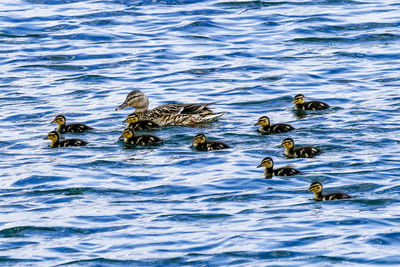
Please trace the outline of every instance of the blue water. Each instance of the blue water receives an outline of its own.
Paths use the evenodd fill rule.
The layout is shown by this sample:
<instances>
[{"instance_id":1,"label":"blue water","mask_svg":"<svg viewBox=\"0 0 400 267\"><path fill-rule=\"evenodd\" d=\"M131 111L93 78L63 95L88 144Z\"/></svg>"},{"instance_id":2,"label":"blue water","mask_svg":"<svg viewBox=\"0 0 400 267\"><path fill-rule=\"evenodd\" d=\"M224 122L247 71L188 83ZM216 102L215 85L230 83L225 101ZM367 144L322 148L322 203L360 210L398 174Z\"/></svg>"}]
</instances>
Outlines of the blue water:
<instances>
[{"instance_id":1,"label":"blue water","mask_svg":"<svg viewBox=\"0 0 400 267\"><path fill-rule=\"evenodd\" d=\"M206 266L234 265L239 266L370 266L399 264L400 210L400 94L400 61L399 4L392 0L249 1L197 0L130 1L117 0L2 0L0 6L0 265L41 266L67 265L100 266L146 265L167 266L195 265ZM154 133L166 140L160 148L126 149L117 139L124 127L122 121L133 109L114 110L132 89L141 89L149 98L151 107L170 102L217 102L213 107L215 111L227 113L217 122L200 128L170 127ZM83 122L95 128L94 132L65 136L90 141L89 146L52 149L44 138L55 126L49 124L57 114L65 114L69 122ZM325 151L314 159L286 159L278 145L289 135L300 145L316 145ZM255 168L266 155L272 157L277 167L289 165L302 171L302 175L264 179L263 170ZM312 181L322 181L326 192L340 191L354 196L348 201L315 202L306 190ZM297 93L303 93L311 100L322 100L333 107L329 111L297 113L292 110L291 99ZM273 123L290 123L297 129L289 134L260 135L253 125L261 115L268 115ZM201 131L211 139L224 141L233 147L227 151L199 152L190 147L193 136Z\"/></svg>"}]
</instances>

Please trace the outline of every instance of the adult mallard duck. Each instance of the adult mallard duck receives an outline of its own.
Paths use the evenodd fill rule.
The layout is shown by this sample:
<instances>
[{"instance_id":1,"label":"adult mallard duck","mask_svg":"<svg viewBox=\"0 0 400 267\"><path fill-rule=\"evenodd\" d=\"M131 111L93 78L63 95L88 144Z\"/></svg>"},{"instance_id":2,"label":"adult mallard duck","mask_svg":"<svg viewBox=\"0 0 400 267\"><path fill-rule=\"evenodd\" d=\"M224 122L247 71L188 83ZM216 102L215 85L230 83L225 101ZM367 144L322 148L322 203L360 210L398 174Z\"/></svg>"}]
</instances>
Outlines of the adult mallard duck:
<instances>
[{"instance_id":1,"label":"adult mallard duck","mask_svg":"<svg viewBox=\"0 0 400 267\"><path fill-rule=\"evenodd\" d=\"M124 137L124 142L129 145L151 146L154 146L159 145L163 143L163 140L157 136L148 134L144 135L135 135L134 131L130 128L126 128L123 132L121 137Z\"/></svg>"},{"instance_id":2,"label":"adult mallard duck","mask_svg":"<svg viewBox=\"0 0 400 267\"><path fill-rule=\"evenodd\" d=\"M300 171L296 169L288 167L284 167L275 169L273 169L274 165L274 161L269 157L265 157L262 161L256 168L265 167L264 173L265 177L265 178L269 179L272 178L273 175L278 176L290 176L301 173L300 172Z\"/></svg>"},{"instance_id":3,"label":"adult mallard duck","mask_svg":"<svg viewBox=\"0 0 400 267\"><path fill-rule=\"evenodd\" d=\"M304 95L302 94L297 94L293 99L292 104L295 104L294 109L299 110L321 110L328 109L330 106L327 104L323 102L319 101L312 101L306 102L306 99Z\"/></svg>"},{"instance_id":4,"label":"adult mallard duck","mask_svg":"<svg viewBox=\"0 0 400 267\"><path fill-rule=\"evenodd\" d=\"M148 110L149 103L148 98L139 90L134 90L129 93L125 100L116 110L120 110L127 107L131 107L135 108L135 112L139 117L140 120L150 120L162 126L173 125L192 126L199 124L211 122L216 120L224 114L224 112L214 113L207 107L215 102L199 104L172 103L159 106L153 109Z\"/></svg>"},{"instance_id":5,"label":"adult mallard duck","mask_svg":"<svg viewBox=\"0 0 400 267\"><path fill-rule=\"evenodd\" d=\"M55 123L59 124L57 128L59 132L64 132L79 133L87 131L94 129L86 125L82 124L79 123L66 125L66 117L63 115L59 115L55 117L55 118L51 123L51 124Z\"/></svg>"},{"instance_id":6,"label":"adult mallard duck","mask_svg":"<svg viewBox=\"0 0 400 267\"><path fill-rule=\"evenodd\" d=\"M57 148L55 147L60 147L79 146L83 146L88 144L89 143L80 139L68 139L60 140L60 136L59 132L55 131L52 131L48 133L48 135L43 139L49 139L51 140L50 147Z\"/></svg>"},{"instance_id":7,"label":"adult mallard duck","mask_svg":"<svg viewBox=\"0 0 400 267\"><path fill-rule=\"evenodd\" d=\"M267 133L265 134L274 133L282 133L290 131L295 129L295 128L288 124L282 124L284 123L270 125L270 121L269 118L267 116L263 116L258 119L257 123L254 124L254 126L260 125L259 129L257 130L260 131L262 133Z\"/></svg>"},{"instance_id":8,"label":"adult mallard duck","mask_svg":"<svg viewBox=\"0 0 400 267\"><path fill-rule=\"evenodd\" d=\"M208 141L205 135L203 134L197 134L194 138L193 145L197 150L206 151L220 150L223 149L229 148L231 147L223 142L217 141Z\"/></svg>"},{"instance_id":9,"label":"adult mallard duck","mask_svg":"<svg viewBox=\"0 0 400 267\"><path fill-rule=\"evenodd\" d=\"M343 193L332 193L324 195L322 193L323 187L321 183L319 182L313 182L310 186L308 190L314 192L314 194L313 198L318 201L336 200L341 199L348 199L352 197L348 195Z\"/></svg>"},{"instance_id":10,"label":"adult mallard duck","mask_svg":"<svg viewBox=\"0 0 400 267\"><path fill-rule=\"evenodd\" d=\"M139 116L135 113L130 113L124 121L127 125L126 128L129 128L138 131L151 131L156 130L160 128L160 125L152 121L148 120L139 120Z\"/></svg>"},{"instance_id":11,"label":"adult mallard duck","mask_svg":"<svg viewBox=\"0 0 400 267\"><path fill-rule=\"evenodd\" d=\"M294 142L292 138L287 138L282 141L282 142L280 146L285 148L284 153L285 157L296 158L311 158L318 154L322 152L319 148L314 147L310 146L298 147L294 147Z\"/></svg>"}]
</instances>

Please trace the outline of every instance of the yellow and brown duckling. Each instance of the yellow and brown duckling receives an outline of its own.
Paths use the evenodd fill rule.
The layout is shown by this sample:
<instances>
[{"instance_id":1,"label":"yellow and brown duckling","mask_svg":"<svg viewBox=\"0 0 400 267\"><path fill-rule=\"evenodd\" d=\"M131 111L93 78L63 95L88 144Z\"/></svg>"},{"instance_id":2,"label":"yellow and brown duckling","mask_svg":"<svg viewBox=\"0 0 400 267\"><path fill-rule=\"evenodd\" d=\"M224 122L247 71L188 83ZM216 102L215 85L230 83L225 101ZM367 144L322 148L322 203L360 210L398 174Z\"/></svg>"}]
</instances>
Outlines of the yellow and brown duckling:
<instances>
[{"instance_id":1,"label":"yellow and brown duckling","mask_svg":"<svg viewBox=\"0 0 400 267\"><path fill-rule=\"evenodd\" d=\"M127 107L131 107L135 108L135 113L139 116L139 120L150 120L162 126L174 125L191 126L198 124L208 123L216 120L224 114L224 112L214 113L207 107L216 102L198 104L173 103L161 105L153 109L148 109L149 103L148 98L139 90L133 90L128 95L125 100L116 110L120 110Z\"/></svg>"},{"instance_id":2,"label":"yellow and brown duckling","mask_svg":"<svg viewBox=\"0 0 400 267\"><path fill-rule=\"evenodd\" d=\"M254 124L254 126L260 125L259 129L257 130L260 131L262 133L268 133L266 134L273 133L282 133L290 131L295 129L295 128L288 124L282 124L284 123L270 125L270 121L269 118L267 116L263 116L258 119L257 123Z\"/></svg>"},{"instance_id":3,"label":"yellow and brown duckling","mask_svg":"<svg viewBox=\"0 0 400 267\"><path fill-rule=\"evenodd\" d=\"M281 146L285 148L284 153L285 157L296 158L311 158L318 154L322 152L322 150L316 147L309 146L299 147L294 147L294 142L292 138L287 138L282 141Z\"/></svg>"},{"instance_id":4,"label":"yellow and brown duckling","mask_svg":"<svg viewBox=\"0 0 400 267\"><path fill-rule=\"evenodd\" d=\"M80 139L66 139L60 140L60 133L56 131L52 131L48 133L48 135L43 139L49 139L51 140L50 147L56 148L59 147L79 146L83 146L88 144L89 143Z\"/></svg>"},{"instance_id":5,"label":"yellow and brown duckling","mask_svg":"<svg viewBox=\"0 0 400 267\"><path fill-rule=\"evenodd\" d=\"M148 120L144 120L140 121L139 118L139 116L135 113L131 113L131 114L127 116L127 118L123 121L128 124L127 125L126 128L129 128L138 131L152 131L156 130L160 128L160 125L152 121Z\"/></svg>"},{"instance_id":6,"label":"yellow and brown duckling","mask_svg":"<svg viewBox=\"0 0 400 267\"><path fill-rule=\"evenodd\" d=\"M348 195L343 193L332 193L324 195L322 193L323 187L321 183L319 182L313 182L310 186L308 190L314 192L314 194L313 198L318 201L336 200L341 199L348 199L352 197Z\"/></svg>"},{"instance_id":7,"label":"yellow and brown duckling","mask_svg":"<svg viewBox=\"0 0 400 267\"><path fill-rule=\"evenodd\" d=\"M81 133L87 131L94 129L86 125L82 124L79 123L66 125L66 117L63 115L59 115L55 117L55 119L50 123L57 123L58 125L57 129L61 132Z\"/></svg>"},{"instance_id":8,"label":"yellow and brown duckling","mask_svg":"<svg viewBox=\"0 0 400 267\"><path fill-rule=\"evenodd\" d=\"M163 140L157 136L148 134L144 135L135 135L135 133L131 128L127 128L122 132L122 137L124 137L124 142L127 144L131 145L150 146L155 146L159 145L163 143Z\"/></svg>"},{"instance_id":9,"label":"yellow and brown duckling","mask_svg":"<svg viewBox=\"0 0 400 267\"><path fill-rule=\"evenodd\" d=\"M229 148L231 147L223 142L217 141L208 141L205 135L203 134L197 134L194 138L193 145L197 150L208 151L219 150Z\"/></svg>"},{"instance_id":10,"label":"yellow and brown duckling","mask_svg":"<svg viewBox=\"0 0 400 267\"><path fill-rule=\"evenodd\" d=\"M293 99L292 105L293 104L295 104L294 109L299 110L321 110L328 109L330 106L327 104L323 102L319 101L310 101L306 102L306 99L304 95L302 94L297 94Z\"/></svg>"},{"instance_id":11,"label":"yellow and brown duckling","mask_svg":"<svg viewBox=\"0 0 400 267\"><path fill-rule=\"evenodd\" d=\"M274 165L274 161L269 157L265 157L257 167L257 168L264 167L265 167L264 174L266 179L272 178L272 176L290 176L295 175L300 173L300 171L296 169L288 167L284 167L276 169L273 169Z\"/></svg>"}]
</instances>

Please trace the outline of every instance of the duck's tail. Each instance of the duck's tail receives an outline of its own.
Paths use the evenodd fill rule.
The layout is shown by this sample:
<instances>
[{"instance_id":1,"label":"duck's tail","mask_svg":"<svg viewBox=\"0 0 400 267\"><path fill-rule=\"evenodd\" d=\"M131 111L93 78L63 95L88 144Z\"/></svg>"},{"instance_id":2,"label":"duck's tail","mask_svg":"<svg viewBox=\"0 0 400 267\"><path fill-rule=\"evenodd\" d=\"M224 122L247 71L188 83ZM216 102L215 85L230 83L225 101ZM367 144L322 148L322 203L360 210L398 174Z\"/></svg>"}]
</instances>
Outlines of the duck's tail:
<instances>
[{"instance_id":1,"label":"duck's tail","mask_svg":"<svg viewBox=\"0 0 400 267\"><path fill-rule=\"evenodd\" d=\"M208 114L203 117L203 122L207 122L205 123L212 122L218 120L221 116L225 114L225 112L217 112L219 113Z\"/></svg>"}]
</instances>

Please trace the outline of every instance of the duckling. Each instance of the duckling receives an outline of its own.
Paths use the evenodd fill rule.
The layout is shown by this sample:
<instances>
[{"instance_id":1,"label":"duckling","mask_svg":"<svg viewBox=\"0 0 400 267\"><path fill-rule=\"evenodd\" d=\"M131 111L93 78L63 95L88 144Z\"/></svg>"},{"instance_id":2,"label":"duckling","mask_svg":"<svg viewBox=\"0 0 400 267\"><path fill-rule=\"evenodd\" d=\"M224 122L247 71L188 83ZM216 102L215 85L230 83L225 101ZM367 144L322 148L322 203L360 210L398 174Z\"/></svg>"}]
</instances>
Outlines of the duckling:
<instances>
[{"instance_id":1,"label":"duckling","mask_svg":"<svg viewBox=\"0 0 400 267\"><path fill-rule=\"evenodd\" d=\"M290 131L295 129L295 128L288 124L278 124L270 125L270 121L268 117L267 116L263 116L258 119L257 123L254 124L254 126L260 125L259 129L258 130L263 133L281 133Z\"/></svg>"},{"instance_id":2,"label":"duckling","mask_svg":"<svg viewBox=\"0 0 400 267\"><path fill-rule=\"evenodd\" d=\"M348 199L352 197L348 195L343 193L332 193L324 195L322 193L323 187L321 183L319 182L313 182L310 186L308 190L314 192L314 194L313 198L318 201L336 200L341 199Z\"/></svg>"},{"instance_id":3,"label":"duckling","mask_svg":"<svg viewBox=\"0 0 400 267\"><path fill-rule=\"evenodd\" d=\"M330 106L327 104L323 102L319 101L312 101L306 102L306 99L304 95L303 94L299 94L295 96L292 102L292 104L295 104L294 109L299 110L321 110L328 109Z\"/></svg>"},{"instance_id":4,"label":"duckling","mask_svg":"<svg viewBox=\"0 0 400 267\"><path fill-rule=\"evenodd\" d=\"M126 107L131 107L135 108L135 113L139 116L139 120L150 120L162 126L176 125L185 126L193 126L197 124L207 123L215 121L226 112L213 113L208 107L210 105L216 103L214 102L199 104L171 103L162 105L150 110L148 108L149 102L147 97L139 90L133 90L128 95L125 100L116 110L120 110Z\"/></svg>"},{"instance_id":5,"label":"duckling","mask_svg":"<svg viewBox=\"0 0 400 267\"><path fill-rule=\"evenodd\" d=\"M219 150L229 148L231 147L223 142L217 141L207 141L207 139L205 135L203 134L198 134L194 137L193 146L198 150L206 150L210 151L215 150Z\"/></svg>"},{"instance_id":6,"label":"duckling","mask_svg":"<svg viewBox=\"0 0 400 267\"><path fill-rule=\"evenodd\" d=\"M294 142L292 138L287 138L282 141L281 146L281 147L285 147L284 155L287 157L296 158L310 158L322 152L323 151L318 148L309 146L301 147L294 147Z\"/></svg>"},{"instance_id":7,"label":"duckling","mask_svg":"<svg viewBox=\"0 0 400 267\"><path fill-rule=\"evenodd\" d=\"M89 143L80 139L68 139L60 140L60 136L59 132L55 131L52 131L48 133L48 135L43 139L49 139L51 140L50 147L56 148L57 147L79 146L83 146L88 144Z\"/></svg>"},{"instance_id":8,"label":"duckling","mask_svg":"<svg viewBox=\"0 0 400 267\"><path fill-rule=\"evenodd\" d=\"M55 117L55 118L51 123L51 124L56 123L58 124L58 131L63 132L79 133L87 131L94 129L86 125L82 124L79 123L75 124L66 125L66 119L64 115L59 115Z\"/></svg>"},{"instance_id":9,"label":"duckling","mask_svg":"<svg viewBox=\"0 0 400 267\"><path fill-rule=\"evenodd\" d=\"M130 128L126 128L122 133L122 137L124 137L124 141L126 144L133 145L149 146L153 146L160 145L163 141L162 139L156 136L148 134L146 135L135 135L134 131Z\"/></svg>"},{"instance_id":10,"label":"duckling","mask_svg":"<svg viewBox=\"0 0 400 267\"><path fill-rule=\"evenodd\" d=\"M123 121L127 123L127 124L126 128L130 128L134 130L140 131L144 131L148 130L151 131L156 130L160 128L160 127L161 126L154 122L149 120L145 120L139 121L139 118L137 114L135 113L130 113L132 114L128 115L126 119Z\"/></svg>"},{"instance_id":11,"label":"duckling","mask_svg":"<svg viewBox=\"0 0 400 267\"><path fill-rule=\"evenodd\" d=\"M266 167L265 168L264 172L265 178L269 179L272 178L273 175L278 176L290 176L301 173L300 172L300 171L296 169L288 167L284 167L276 169L273 169L274 163L271 157L265 157L257 167L257 168L264 167Z\"/></svg>"}]
</instances>

